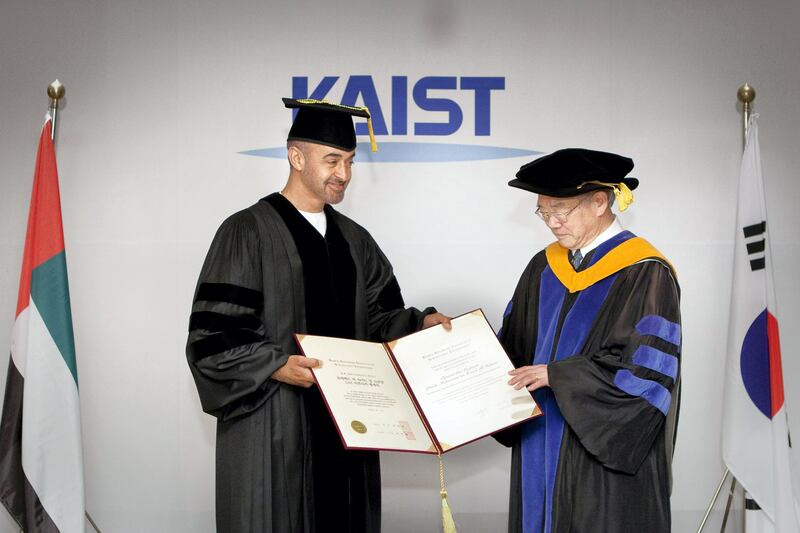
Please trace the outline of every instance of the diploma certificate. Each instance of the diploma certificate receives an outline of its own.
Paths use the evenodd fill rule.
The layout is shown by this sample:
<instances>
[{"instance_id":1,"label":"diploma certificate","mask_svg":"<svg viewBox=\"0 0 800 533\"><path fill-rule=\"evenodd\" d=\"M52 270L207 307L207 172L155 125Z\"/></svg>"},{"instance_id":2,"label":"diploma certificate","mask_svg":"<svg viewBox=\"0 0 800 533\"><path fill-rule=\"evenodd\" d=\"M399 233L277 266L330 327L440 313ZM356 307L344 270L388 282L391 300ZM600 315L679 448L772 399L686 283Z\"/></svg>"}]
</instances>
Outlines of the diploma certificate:
<instances>
[{"instance_id":1,"label":"diploma certificate","mask_svg":"<svg viewBox=\"0 0 800 533\"><path fill-rule=\"evenodd\" d=\"M508 384L508 372L514 368L480 309L452 319L452 331L447 331L438 325L387 343L376 343L310 335L296 335L303 354L321 360L321 366L312 370L346 448L404 451L423 453L442 453L541 414L530 393L526 389L516 390Z\"/></svg>"}]
</instances>

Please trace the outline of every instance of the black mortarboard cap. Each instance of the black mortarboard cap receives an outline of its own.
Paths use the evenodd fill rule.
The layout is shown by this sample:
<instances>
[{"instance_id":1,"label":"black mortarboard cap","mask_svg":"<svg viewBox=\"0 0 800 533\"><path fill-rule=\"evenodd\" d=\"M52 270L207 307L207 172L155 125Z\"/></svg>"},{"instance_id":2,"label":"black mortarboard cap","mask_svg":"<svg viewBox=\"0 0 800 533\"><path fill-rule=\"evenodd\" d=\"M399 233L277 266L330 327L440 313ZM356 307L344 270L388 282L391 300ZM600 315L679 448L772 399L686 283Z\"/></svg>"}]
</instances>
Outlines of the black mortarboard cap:
<instances>
[{"instance_id":1,"label":"black mortarboard cap","mask_svg":"<svg viewBox=\"0 0 800 533\"><path fill-rule=\"evenodd\" d=\"M579 148L566 148L539 158L522 166L516 175L516 179L510 181L508 185L539 194L556 197L571 197L602 189L613 189L619 202L620 210L625 210L633 200L632 190L638 186L638 179L626 176L634 167L633 159L616 154Z\"/></svg>"},{"instance_id":2,"label":"black mortarboard cap","mask_svg":"<svg viewBox=\"0 0 800 533\"><path fill-rule=\"evenodd\" d=\"M633 159L611 153L578 148L566 148L539 158L522 166L516 175L516 179L509 182L510 186L519 188L532 192L557 197L569 197L604 188L612 188L613 185L623 183L632 191L638 186L638 179L626 176L634 167Z\"/></svg>"},{"instance_id":3,"label":"black mortarboard cap","mask_svg":"<svg viewBox=\"0 0 800 533\"><path fill-rule=\"evenodd\" d=\"M365 107L358 107L346 106L329 102L323 100L282 98L284 105L288 108L297 108L298 111L289 133L287 140L305 141L329 146L347 151L353 151L356 147L356 140L355 131L352 116L367 118L373 152L377 150L374 139L369 110Z\"/></svg>"}]
</instances>

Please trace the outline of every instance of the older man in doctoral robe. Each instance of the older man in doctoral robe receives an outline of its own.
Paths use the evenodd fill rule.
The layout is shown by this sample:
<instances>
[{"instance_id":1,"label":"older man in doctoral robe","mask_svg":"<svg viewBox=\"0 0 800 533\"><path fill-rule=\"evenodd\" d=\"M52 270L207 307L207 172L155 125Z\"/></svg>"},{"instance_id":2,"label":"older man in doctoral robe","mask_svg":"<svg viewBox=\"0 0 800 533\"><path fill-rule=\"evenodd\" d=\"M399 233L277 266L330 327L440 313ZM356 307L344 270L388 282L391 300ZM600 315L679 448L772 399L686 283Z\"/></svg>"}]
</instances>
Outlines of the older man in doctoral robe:
<instances>
[{"instance_id":1,"label":"older man in doctoral robe","mask_svg":"<svg viewBox=\"0 0 800 533\"><path fill-rule=\"evenodd\" d=\"M564 149L524 165L510 185L538 194L537 213L558 240L534 256L522 275L505 314L500 338L516 365L509 383L531 390L545 415L496 437L502 442L513 447L509 533L573 532L662 533L670 532L670 469L678 408L681 337L678 284L671 264L650 243L623 229L610 208L616 198L622 211L628 206L639 180L626 176L634 166L631 159L614 154L584 149Z\"/></svg>"}]
</instances>

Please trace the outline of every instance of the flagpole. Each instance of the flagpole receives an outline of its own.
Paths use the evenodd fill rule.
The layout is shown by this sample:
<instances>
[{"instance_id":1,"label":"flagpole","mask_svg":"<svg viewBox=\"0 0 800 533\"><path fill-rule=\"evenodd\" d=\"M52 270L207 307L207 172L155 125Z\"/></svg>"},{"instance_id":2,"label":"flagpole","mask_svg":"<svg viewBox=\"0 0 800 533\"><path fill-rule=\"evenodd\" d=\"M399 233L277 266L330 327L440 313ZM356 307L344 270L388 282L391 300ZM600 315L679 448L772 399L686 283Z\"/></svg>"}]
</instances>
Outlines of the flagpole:
<instances>
[{"instance_id":1,"label":"flagpole","mask_svg":"<svg viewBox=\"0 0 800 533\"><path fill-rule=\"evenodd\" d=\"M49 85L47 89L47 94L50 98L50 102L49 111L52 119L51 126L51 140L55 141L58 107L60 99L64 97L65 91L64 85L60 83L58 79L57 79Z\"/></svg>"},{"instance_id":2,"label":"flagpole","mask_svg":"<svg viewBox=\"0 0 800 533\"><path fill-rule=\"evenodd\" d=\"M709 517L715 503L724 485L724 484L730 473L729 469L726 469L713 497L698 528L698 533L702 532Z\"/></svg>"},{"instance_id":3,"label":"flagpole","mask_svg":"<svg viewBox=\"0 0 800 533\"><path fill-rule=\"evenodd\" d=\"M742 105L743 114L742 131L742 145L744 150L746 144L747 136L752 108L752 104L756 95L755 90L748 83L744 83L737 91L737 99ZM702 533L713 507L717 500L726 480L730 474L730 470L726 468L714 495L698 528L697 533ZM723 533L726 527L737 480L734 476L731 476L731 483L721 526L720 533Z\"/></svg>"},{"instance_id":4,"label":"flagpole","mask_svg":"<svg viewBox=\"0 0 800 533\"><path fill-rule=\"evenodd\" d=\"M724 513L723 514L723 520L720 529L720 533L722 533L725 531L727 523L730 513L731 505L735 490L737 481L735 477L732 476L731 483Z\"/></svg>"},{"instance_id":5,"label":"flagpole","mask_svg":"<svg viewBox=\"0 0 800 533\"><path fill-rule=\"evenodd\" d=\"M65 86L57 79L49 85L47 89L47 94L50 99L49 112L51 119L51 138L55 147L55 141L57 122L57 117L59 102L65 95ZM84 513L95 532L101 533L96 523L85 508Z\"/></svg>"}]
</instances>

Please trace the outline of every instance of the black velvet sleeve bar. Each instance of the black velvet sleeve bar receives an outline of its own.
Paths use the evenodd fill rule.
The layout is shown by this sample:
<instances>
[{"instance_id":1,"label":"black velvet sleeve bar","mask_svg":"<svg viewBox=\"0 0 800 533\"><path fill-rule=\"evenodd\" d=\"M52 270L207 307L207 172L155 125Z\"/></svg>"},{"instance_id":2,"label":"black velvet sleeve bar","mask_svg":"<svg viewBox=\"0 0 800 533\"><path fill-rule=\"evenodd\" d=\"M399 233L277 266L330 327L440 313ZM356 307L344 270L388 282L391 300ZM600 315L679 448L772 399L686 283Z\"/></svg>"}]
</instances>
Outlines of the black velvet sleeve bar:
<instances>
[{"instance_id":1,"label":"black velvet sleeve bar","mask_svg":"<svg viewBox=\"0 0 800 533\"><path fill-rule=\"evenodd\" d=\"M283 365L288 357L278 345L267 338L263 321L262 267L260 245L256 226L251 213L243 211L232 216L221 225L212 243L201 272L192 309L186 353L198 390L204 411L222 419L228 419L248 413L264 403L279 385L269 377Z\"/></svg>"}]
</instances>

